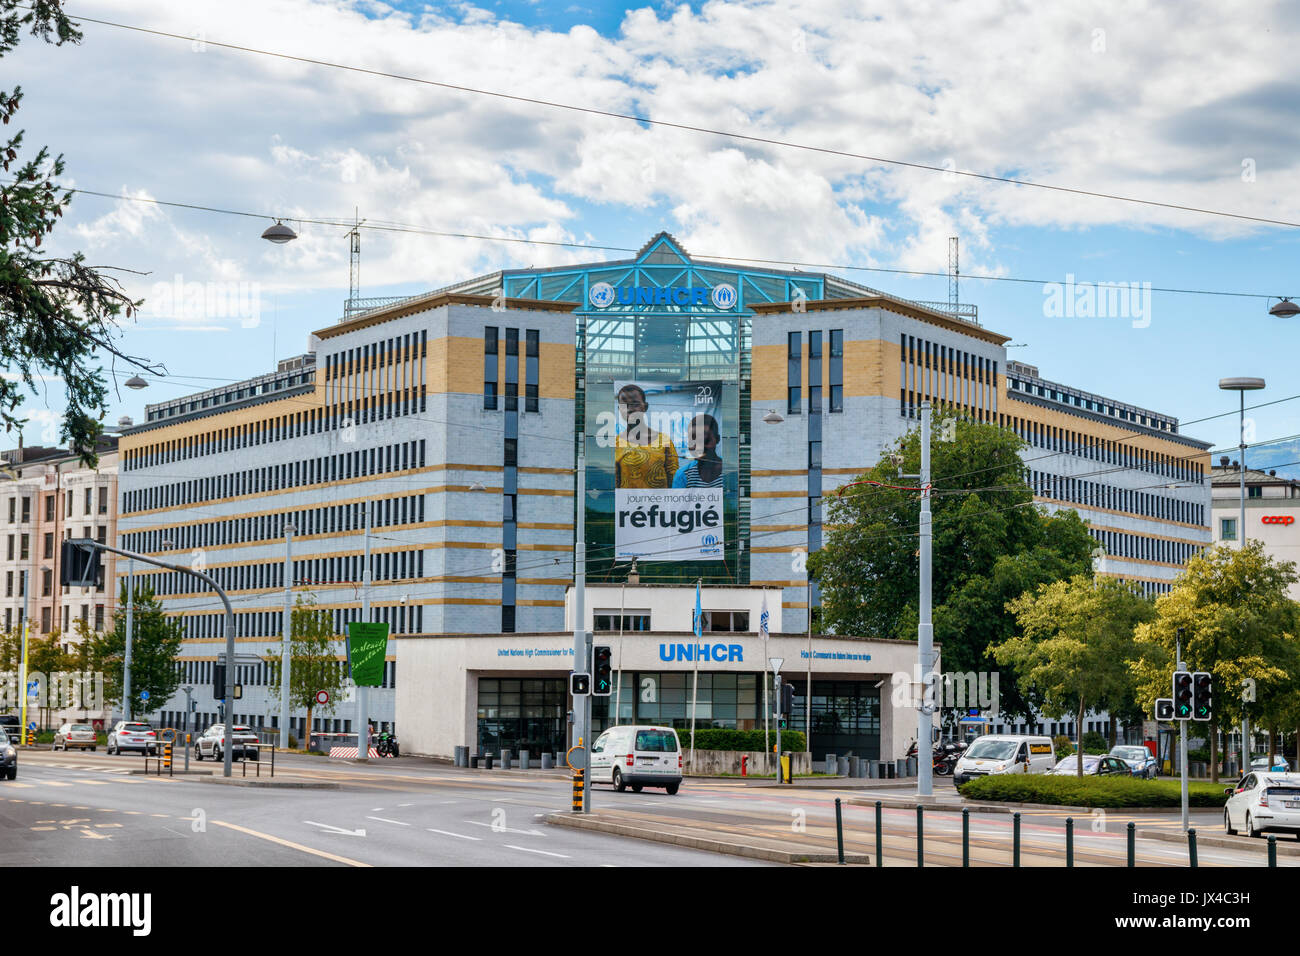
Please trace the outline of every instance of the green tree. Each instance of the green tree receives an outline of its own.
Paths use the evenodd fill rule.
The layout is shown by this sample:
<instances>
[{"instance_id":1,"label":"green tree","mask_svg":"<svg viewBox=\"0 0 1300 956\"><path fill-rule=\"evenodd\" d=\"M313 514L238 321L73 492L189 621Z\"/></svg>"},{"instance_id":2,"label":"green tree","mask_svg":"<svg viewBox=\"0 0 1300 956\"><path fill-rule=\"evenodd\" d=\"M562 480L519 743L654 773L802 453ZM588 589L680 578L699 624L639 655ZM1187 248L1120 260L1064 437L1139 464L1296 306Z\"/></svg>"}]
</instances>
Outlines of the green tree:
<instances>
[{"instance_id":1,"label":"green tree","mask_svg":"<svg viewBox=\"0 0 1300 956\"><path fill-rule=\"evenodd\" d=\"M1300 606L1288 596L1288 587L1297 580L1295 563L1269 558L1260 542L1252 542L1243 548L1224 546L1209 549L1191 558L1170 592L1156 599L1154 619L1139 626L1134 636L1139 645L1139 657L1133 664L1139 701L1149 714L1157 698L1169 696L1175 661L1175 645L1181 628L1183 660L1190 670L1212 672L1214 688L1214 718L1208 725L1213 779L1218 780L1217 729L1223 722L1234 723L1243 718L1243 709L1262 724L1292 719L1296 684L1300 677ZM1254 680L1256 703L1242 702L1242 684Z\"/></svg>"},{"instance_id":2,"label":"green tree","mask_svg":"<svg viewBox=\"0 0 1300 956\"><path fill-rule=\"evenodd\" d=\"M57 630L42 638L36 635L29 636L28 659L28 674L40 673L44 675L45 683L41 723L42 729L49 729L49 713L52 705L59 706L58 701L52 699L58 690L55 680L55 675L61 672L71 671L75 665L75 658L63 648L63 639Z\"/></svg>"},{"instance_id":3,"label":"green tree","mask_svg":"<svg viewBox=\"0 0 1300 956\"><path fill-rule=\"evenodd\" d=\"M1085 712L1106 702L1133 696L1133 675L1128 663L1137 656L1132 634L1136 625L1154 616L1153 605L1130 584L1080 573L1068 580L1048 583L1007 603L1020 633L992 648L997 663L1013 668L1021 682L1032 687L1045 710L1056 715L1074 711L1080 735L1076 773L1083 775L1083 729Z\"/></svg>"},{"instance_id":4,"label":"green tree","mask_svg":"<svg viewBox=\"0 0 1300 956\"><path fill-rule=\"evenodd\" d=\"M107 391L99 357L106 353L129 365L157 373L161 370L122 352L115 343L118 317L137 308L110 270L88 266L80 252L65 256L47 255L40 247L70 204L72 194L55 183L65 170L62 155L52 159L46 147L22 162L23 131L16 131L0 148L0 164L8 181L0 185L0 316L0 363L10 374L0 378L0 423L8 431L25 423L18 413L25 389L36 395L38 381L62 380L66 391L66 408L60 434L88 465L96 461L95 447L102 430ZM60 0L0 0L0 58L16 47L24 30L57 46L80 42L82 35L61 9ZM23 98L21 87L15 86L12 92L0 90L0 120L9 125Z\"/></svg>"},{"instance_id":5,"label":"green tree","mask_svg":"<svg viewBox=\"0 0 1300 956\"><path fill-rule=\"evenodd\" d=\"M291 711L305 708L308 740L300 742L304 748L308 745L314 712L319 708L323 713L332 714L344 691L346 681L345 664L338 658L344 651L341 638L335 636L332 616L328 610L317 607L314 595L300 595L295 602L291 618L291 664L289 702ZM278 650L263 658L271 666L268 693L273 701L279 701L281 682L281 658ZM329 694L329 703L320 706L315 695L323 690Z\"/></svg>"},{"instance_id":6,"label":"green tree","mask_svg":"<svg viewBox=\"0 0 1300 956\"><path fill-rule=\"evenodd\" d=\"M153 709L142 701L141 693L147 691L152 702L157 706L174 695L181 683L181 673L175 663L182 644L183 626L179 617L167 617L150 584L137 582L134 589L131 683L131 700L124 703L127 719L134 719L134 713ZM127 589L124 579L120 588L118 612L114 615L114 630L92 634L84 631L85 657L95 670L104 672L104 699L110 704L123 703Z\"/></svg>"},{"instance_id":7,"label":"green tree","mask_svg":"<svg viewBox=\"0 0 1300 956\"><path fill-rule=\"evenodd\" d=\"M1006 603L1043 583L1090 571L1094 541L1074 511L1047 514L1034 504L1019 455L1023 442L1012 432L993 425L956 420L953 441L932 441L933 616L935 641L941 645L944 671L992 671L995 665L988 648L1012 637L1016 625ZM821 550L808 557L808 569L821 588L823 619L827 629L842 634L915 639L919 590L917 541L920 500L918 492L860 484L828 498L827 538ZM900 475L920 473L920 430L912 430L867 473L857 479L911 487L915 482ZM1013 715L1027 715L1031 703L1016 685L1002 684L1001 710Z\"/></svg>"}]
</instances>

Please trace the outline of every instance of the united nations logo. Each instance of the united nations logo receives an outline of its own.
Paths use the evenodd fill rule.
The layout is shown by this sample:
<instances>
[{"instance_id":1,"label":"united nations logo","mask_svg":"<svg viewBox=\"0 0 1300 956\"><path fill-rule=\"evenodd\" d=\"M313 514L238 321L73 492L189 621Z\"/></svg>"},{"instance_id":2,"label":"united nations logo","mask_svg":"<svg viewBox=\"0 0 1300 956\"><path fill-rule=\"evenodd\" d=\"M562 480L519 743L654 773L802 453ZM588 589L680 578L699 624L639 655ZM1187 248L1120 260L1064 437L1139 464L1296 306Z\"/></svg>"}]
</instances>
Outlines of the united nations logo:
<instances>
[{"instance_id":1,"label":"united nations logo","mask_svg":"<svg viewBox=\"0 0 1300 956\"><path fill-rule=\"evenodd\" d=\"M732 285L723 283L716 286L712 289L711 298L713 304L717 309L726 310L734 308L738 300L738 295L736 290Z\"/></svg>"},{"instance_id":2,"label":"united nations logo","mask_svg":"<svg viewBox=\"0 0 1300 956\"><path fill-rule=\"evenodd\" d=\"M701 553L713 554L719 551L717 535L711 534L705 534L701 536L700 547Z\"/></svg>"},{"instance_id":3,"label":"united nations logo","mask_svg":"<svg viewBox=\"0 0 1300 956\"><path fill-rule=\"evenodd\" d=\"M589 300L594 307L603 308L615 303L615 290L609 283L603 282L598 282L591 286L589 292Z\"/></svg>"}]
</instances>

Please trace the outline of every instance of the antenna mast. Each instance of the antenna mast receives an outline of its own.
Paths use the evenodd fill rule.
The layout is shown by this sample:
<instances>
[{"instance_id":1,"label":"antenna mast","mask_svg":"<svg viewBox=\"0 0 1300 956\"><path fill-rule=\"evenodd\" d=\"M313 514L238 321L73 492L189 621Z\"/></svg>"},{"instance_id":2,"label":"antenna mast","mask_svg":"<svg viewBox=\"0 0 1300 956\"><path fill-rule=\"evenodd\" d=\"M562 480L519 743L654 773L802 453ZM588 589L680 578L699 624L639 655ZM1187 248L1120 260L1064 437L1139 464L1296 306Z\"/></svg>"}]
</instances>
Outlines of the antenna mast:
<instances>
[{"instance_id":1,"label":"antenna mast","mask_svg":"<svg viewBox=\"0 0 1300 956\"><path fill-rule=\"evenodd\" d=\"M950 309L955 315L958 311L959 296L958 292L959 284L959 238L954 236L949 239L948 271L949 277L949 303Z\"/></svg>"}]
</instances>

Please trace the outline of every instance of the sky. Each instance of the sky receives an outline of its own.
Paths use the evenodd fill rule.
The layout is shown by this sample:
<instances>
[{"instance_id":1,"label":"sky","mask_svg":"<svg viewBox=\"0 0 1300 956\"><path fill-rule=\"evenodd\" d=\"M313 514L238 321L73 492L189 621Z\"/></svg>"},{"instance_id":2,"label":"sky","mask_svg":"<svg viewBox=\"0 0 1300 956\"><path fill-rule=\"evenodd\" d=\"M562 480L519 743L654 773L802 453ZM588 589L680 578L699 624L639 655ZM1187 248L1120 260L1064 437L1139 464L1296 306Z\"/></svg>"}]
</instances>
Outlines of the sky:
<instances>
[{"instance_id":1,"label":"sky","mask_svg":"<svg viewBox=\"0 0 1300 956\"><path fill-rule=\"evenodd\" d=\"M1044 377L1181 418L1184 432L1220 447L1237 445L1237 396L1217 389L1222 376L1264 376L1246 431L1251 443L1300 436L1300 378L1292 374L1300 322L1268 316L1269 296L1300 295L1300 228L996 182L879 161L887 159L1300 224L1300 82L1289 69L1300 34L1300 6L1264 2L1245 17L1208 2L1043 4L1022 0L848 4L833 0L629 4L516 2L386 4L337 0L74 0L71 14L180 35L178 40L83 21L83 43L55 49L29 37L0 63L0 89L21 83L26 98L15 120L31 152L43 143L66 158L66 186L255 214L234 216L77 194L50 248L118 268L130 293L147 301L139 320L124 321L119 345L166 368L144 391L114 390L108 420L144 418L142 406L262 373L306 349L309 333L338 321L348 292L348 228L298 221L327 218L534 242L505 242L362 228L361 295L406 296L502 268L619 258L626 253L542 245L553 241L637 249L658 230L671 231L692 255L797 260L909 299L946 300L949 236L960 237L960 301L978 306L980 323L1012 337L1008 356L1037 366ZM759 144L220 48L222 42L435 81L874 157L869 159ZM55 386L28 402L27 444L52 444L60 407ZM1300 446L1294 438L1250 450L1248 462L1300 475ZM1133 283L1120 308L1084 309L1090 282ZM282 247L258 239L281 216L301 235ZM174 291L204 288L202 305Z\"/></svg>"}]
</instances>

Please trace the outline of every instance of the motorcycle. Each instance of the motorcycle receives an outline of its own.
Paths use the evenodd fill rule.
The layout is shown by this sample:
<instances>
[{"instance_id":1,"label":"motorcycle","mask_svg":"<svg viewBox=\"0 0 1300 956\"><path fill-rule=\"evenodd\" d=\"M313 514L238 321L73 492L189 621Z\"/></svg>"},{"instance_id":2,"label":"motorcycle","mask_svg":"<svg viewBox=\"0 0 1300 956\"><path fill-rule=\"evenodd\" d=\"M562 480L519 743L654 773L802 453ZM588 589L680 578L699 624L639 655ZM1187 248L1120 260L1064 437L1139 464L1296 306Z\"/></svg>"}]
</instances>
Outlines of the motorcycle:
<instances>
[{"instance_id":1,"label":"motorcycle","mask_svg":"<svg viewBox=\"0 0 1300 956\"><path fill-rule=\"evenodd\" d=\"M400 756L400 749L396 736L388 732L378 732L374 737L376 750L380 757L396 757Z\"/></svg>"},{"instance_id":2,"label":"motorcycle","mask_svg":"<svg viewBox=\"0 0 1300 956\"><path fill-rule=\"evenodd\" d=\"M965 743L947 742L935 743L932 753L932 771L937 775L944 776L952 774L956 763L960 759L966 748ZM918 749L914 740L908 750L906 756L912 758L917 757Z\"/></svg>"}]
</instances>

